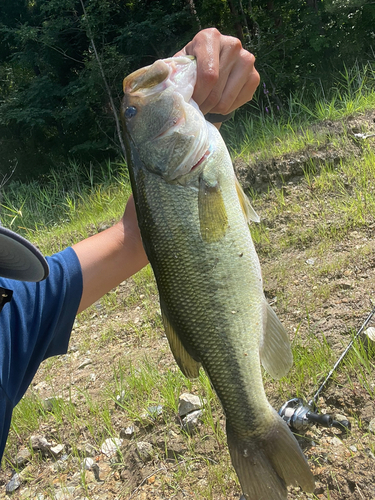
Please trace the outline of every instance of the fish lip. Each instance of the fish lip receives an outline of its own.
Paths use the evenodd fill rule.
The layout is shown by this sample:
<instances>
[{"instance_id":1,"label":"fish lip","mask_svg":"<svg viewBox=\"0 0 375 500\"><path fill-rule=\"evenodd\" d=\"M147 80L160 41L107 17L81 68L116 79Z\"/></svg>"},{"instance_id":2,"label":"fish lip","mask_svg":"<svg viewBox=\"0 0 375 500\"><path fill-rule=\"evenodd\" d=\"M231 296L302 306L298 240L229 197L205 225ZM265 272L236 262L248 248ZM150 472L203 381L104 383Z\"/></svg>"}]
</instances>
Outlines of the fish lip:
<instances>
[{"instance_id":1,"label":"fish lip","mask_svg":"<svg viewBox=\"0 0 375 500\"><path fill-rule=\"evenodd\" d=\"M139 70L133 74L132 78L126 77L123 82L123 90L125 94L129 94L133 96L147 97L156 93L160 93L173 86L175 92L181 95L184 101L188 103L191 99L193 94L196 81L195 57L189 56L177 56L164 59L159 59L152 64ZM168 76L162 81L151 87L137 87L136 79L147 72L151 67L157 65L167 66L168 70ZM181 74L189 78L188 84L178 81ZM191 68L194 60L194 72Z\"/></svg>"}]
</instances>

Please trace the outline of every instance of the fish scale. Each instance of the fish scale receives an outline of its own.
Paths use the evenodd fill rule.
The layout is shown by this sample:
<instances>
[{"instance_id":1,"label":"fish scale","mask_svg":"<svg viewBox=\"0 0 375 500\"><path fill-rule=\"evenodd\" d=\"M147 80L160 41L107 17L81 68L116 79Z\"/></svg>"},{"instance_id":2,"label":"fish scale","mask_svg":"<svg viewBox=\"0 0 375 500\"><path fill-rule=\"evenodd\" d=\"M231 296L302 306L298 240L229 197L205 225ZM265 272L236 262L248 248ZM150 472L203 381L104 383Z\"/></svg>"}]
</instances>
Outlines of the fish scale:
<instances>
[{"instance_id":1,"label":"fish scale","mask_svg":"<svg viewBox=\"0 0 375 500\"><path fill-rule=\"evenodd\" d=\"M229 154L218 131L206 121L182 86L185 77L192 89L196 72L195 61L181 57L162 60L127 77L124 82L125 94L121 112L123 120L129 170L143 244L156 278L166 335L175 358L184 374L190 377L198 376L200 365L205 369L224 409L229 450L246 500L281 500L287 498L286 484L298 484L307 491L313 491L314 480L301 450L287 426L268 403L263 385L261 363L276 378L283 376L290 368L292 360L289 339L277 317L265 300L259 262L248 227L248 219L257 217L236 180Z\"/></svg>"}]
</instances>

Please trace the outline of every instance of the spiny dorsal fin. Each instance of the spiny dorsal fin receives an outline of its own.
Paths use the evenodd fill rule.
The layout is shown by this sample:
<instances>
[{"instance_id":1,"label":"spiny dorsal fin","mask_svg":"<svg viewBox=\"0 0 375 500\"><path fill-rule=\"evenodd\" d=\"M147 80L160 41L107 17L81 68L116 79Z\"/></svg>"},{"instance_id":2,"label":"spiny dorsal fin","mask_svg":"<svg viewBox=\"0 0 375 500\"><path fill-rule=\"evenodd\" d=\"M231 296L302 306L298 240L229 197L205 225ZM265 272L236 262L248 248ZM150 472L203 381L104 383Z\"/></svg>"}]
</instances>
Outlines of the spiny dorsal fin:
<instances>
[{"instance_id":1,"label":"spiny dorsal fin","mask_svg":"<svg viewBox=\"0 0 375 500\"><path fill-rule=\"evenodd\" d=\"M274 311L264 297L264 332L262 342L260 348L260 358L263 366L268 373L275 379L279 379L287 374L293 363L293 358L289 338L287 333Z\"/></svg>"},{"instance_id":2,"label":"spiny dorsal fin","mask_svg":"<svg viewBox=\"0 0 375 500\"><path fill-rule=\"evenodd\" d=\"M245 219L248 223L252 221L259 223L260 222L260 218L251 205L249 200L245 193L244 192L237 178L235 178L235 182L237 193L243 213L244 213Z\"/></svg>"},{"instance_id":3,"label":"spiny dorsal fin","mask_svg":"<svg viewBox=\"0 0 375 500\"><path fill-rule=\"evenodd\" d=\"M200 363L194 360L186 350L182 344L177 334L172 326L169 321L162 305L161 304L161 309L162 317L167 338L172 352L177 363L179 367L183 373L187 378L197 378L199 375Z\"/></svg>"},{"instance_id":4,"label":"spiny dorsal fin","mask_svg":"<svg viewBox=\"0 0 375 500\"><path fill-rule=\"evenodd\" d=\"M214 184L207 182L202 176L199 182L198 203L200 227L201 236L204 241L208 243L212 243L220 240L224 235L228 226L228 219L220 186L217 180Z\"/></svg>"}]
</instances>

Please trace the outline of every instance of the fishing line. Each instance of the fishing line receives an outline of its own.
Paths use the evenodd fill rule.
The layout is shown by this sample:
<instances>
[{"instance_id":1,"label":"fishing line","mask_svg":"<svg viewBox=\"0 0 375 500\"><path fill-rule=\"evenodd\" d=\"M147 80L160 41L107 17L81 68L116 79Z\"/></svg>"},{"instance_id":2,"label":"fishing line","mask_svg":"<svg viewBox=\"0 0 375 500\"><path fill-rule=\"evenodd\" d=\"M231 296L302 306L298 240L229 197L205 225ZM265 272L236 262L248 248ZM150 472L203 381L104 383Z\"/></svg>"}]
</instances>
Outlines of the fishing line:
<instances>
[{"instance_id":1,"label":"fishing line","mask_svg":"<svg viewBox=\"0 0 375 500\"><path fill-rule=\"evenodd\" d=\"M310 401L306 404L302 398L294 398L288 401L282 406L278 412L291 429L300 431L305 430L315 424L321 425L325 427L336 427L343 431L350 431L350 422L347 420L337 421L333 419L331 415L317 413L317 400L330 379L342 361L357 339L362 333L374 315L375 313L375 305L354 337L343 352L319 387Z\"/></svg>"}]
</instances>

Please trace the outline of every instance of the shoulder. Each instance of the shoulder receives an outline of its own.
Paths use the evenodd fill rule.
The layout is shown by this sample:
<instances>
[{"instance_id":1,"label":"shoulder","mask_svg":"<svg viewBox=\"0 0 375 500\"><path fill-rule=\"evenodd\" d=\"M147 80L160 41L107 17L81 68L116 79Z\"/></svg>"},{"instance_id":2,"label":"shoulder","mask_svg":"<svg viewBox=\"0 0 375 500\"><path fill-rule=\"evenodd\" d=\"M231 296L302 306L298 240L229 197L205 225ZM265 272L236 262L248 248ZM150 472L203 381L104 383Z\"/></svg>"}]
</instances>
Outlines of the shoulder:
<instances>
[{"instance_id":1,"label":"shoulder","mask_svg":"<svg viewBox=\"0 0 375 500\"><path fill-rule=\"evenodd\" d=\"M0 322L4 327L7 322L10 328L21 327L25 330L36 329L41 330L50 329L63 317L75 317L82 294L82 274L79 261L73 249L69 248L47 258L50 269L49 275L45 280L35 283L4 279L0 279L0 287L12 290L13 296L9 304L5 304L3 310L0 314Z\"/></svg>"}]
</instances>

